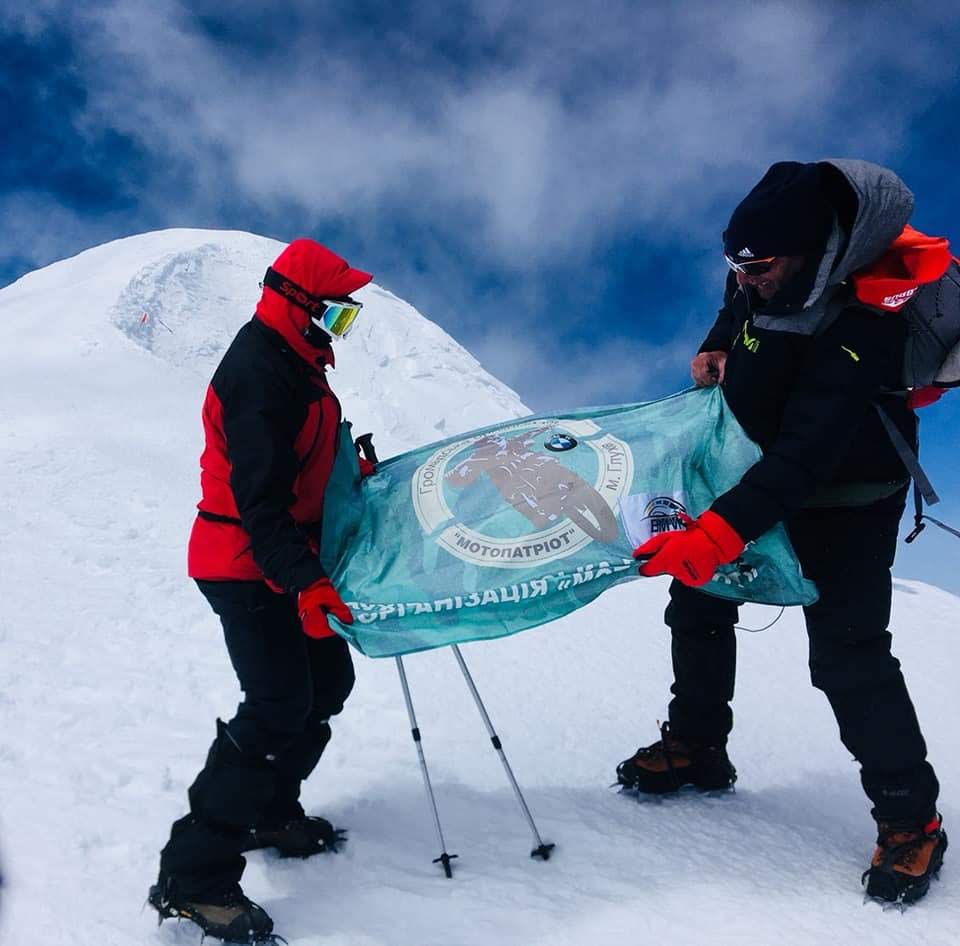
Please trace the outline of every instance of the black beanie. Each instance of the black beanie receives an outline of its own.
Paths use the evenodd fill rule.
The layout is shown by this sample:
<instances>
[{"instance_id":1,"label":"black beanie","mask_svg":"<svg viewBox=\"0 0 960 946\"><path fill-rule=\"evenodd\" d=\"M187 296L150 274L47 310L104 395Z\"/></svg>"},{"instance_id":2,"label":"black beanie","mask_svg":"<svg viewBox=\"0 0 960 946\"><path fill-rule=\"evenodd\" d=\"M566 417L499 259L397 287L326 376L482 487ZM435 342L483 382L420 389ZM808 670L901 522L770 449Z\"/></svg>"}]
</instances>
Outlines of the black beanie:
<instances>
[{"instance_id":1,"label":"black beanie","mask_svg":"<svg viewBox=\"0 0 960 946\"><path fill-rule=\"evenodd\" d=\"M824 193L819 166L815 163L779 162L772 165L760 181L737 206L723 235L724 253L733 259L746 261L775 256L819 256L823 251L832 228L833 210Z\"/></svg>"}]
</instances>

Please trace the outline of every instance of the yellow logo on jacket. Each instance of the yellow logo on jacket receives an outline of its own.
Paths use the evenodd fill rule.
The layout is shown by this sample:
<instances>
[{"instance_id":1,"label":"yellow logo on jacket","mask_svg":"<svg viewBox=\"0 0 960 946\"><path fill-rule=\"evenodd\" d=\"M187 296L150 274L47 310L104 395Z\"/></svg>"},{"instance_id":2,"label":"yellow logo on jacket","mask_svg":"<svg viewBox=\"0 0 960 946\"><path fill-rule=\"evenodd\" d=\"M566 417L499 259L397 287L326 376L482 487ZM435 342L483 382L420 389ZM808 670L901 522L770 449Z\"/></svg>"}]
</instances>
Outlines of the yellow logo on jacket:
<instances>
[{"instance_id":1,"label":"yellow logo on jacket","mask_svg":"<svg viewBox=\"0 0 960 946\"><path fill-rule=\"evenodd\" d=\"M857 352L851 349L841 345L841 349L849 355L853 361L858 362L861 360Z\"/></svg>"},{"instance_id":2,"label":"yellow logo on jacket","mask_svg":"<svg viewBox=\"0 0 960 946\"><path fill-rule=\"evenodd\" d=\"M760 341L757 337L750 336L748 328L749 322L745 321L742 326L740 334L742 336L743 346L752 353L756 353L759 349Z\"/></svg>"}]
</instances>

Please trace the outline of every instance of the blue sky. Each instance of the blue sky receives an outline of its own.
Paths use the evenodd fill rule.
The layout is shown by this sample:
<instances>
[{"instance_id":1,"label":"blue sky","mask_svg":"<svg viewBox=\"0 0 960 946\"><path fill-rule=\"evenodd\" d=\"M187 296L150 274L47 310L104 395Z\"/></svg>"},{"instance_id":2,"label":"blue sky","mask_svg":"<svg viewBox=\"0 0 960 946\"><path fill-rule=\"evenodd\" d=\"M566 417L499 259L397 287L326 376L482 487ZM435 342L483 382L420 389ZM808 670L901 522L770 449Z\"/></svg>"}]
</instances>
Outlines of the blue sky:
<instances>
[{"instance_id":1,"label":"blue sky","mask_svg":"<svg viewBox=\"0 0 960 946\"><path fill-rule=\"evenodd\" d=\"M0 157L0 285L29 270L109 239L167 226L239 228L287 240L307 234L333 246L448 330L536 409L635 400L667 394L687 384L687 363L716 310L724 276L718 238L733 206L773 160L860 156L897 169L917 195L916 226L960 241L960 71L960 9L954 4L556 2L328 3L179 2L168 0L75 3L38 0L26 12L0 7L0 118L5 146ZM924 412L925 458L944 499L938 515L960 522L960 479L953 449L960 426L960 394ZM897 572L960 590L957 539L928 534L900 554Z\"/></svg>"}]
</instances>

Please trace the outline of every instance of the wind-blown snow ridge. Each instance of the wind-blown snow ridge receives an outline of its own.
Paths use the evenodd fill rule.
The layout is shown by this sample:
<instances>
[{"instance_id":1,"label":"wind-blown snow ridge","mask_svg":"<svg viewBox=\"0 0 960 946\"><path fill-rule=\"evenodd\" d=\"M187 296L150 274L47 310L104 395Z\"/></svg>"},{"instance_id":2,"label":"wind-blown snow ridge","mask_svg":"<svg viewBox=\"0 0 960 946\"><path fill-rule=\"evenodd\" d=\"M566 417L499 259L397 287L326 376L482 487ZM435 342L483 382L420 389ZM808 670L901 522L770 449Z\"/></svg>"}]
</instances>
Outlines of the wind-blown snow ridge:
<instances>
[{"instance_id":1,"label":"wind-blown snow ridge","mask_svg":"<svg viewBox=\"0 0 960 946\"><path fill-rule=\"evenodd\" d=\"M741 775L735 796L641 804L608 790L616 762L652 739L669 697L669 638L661 623L667 583L654 579L622 585L560 622L507 639L462 648L544 838L559 845L548 864L530 860L531 839L452 656L444 650L410 657L406 664L449 849L460 856L451 882L430 862L438 853L393 663L357 658L358 682L319 769L306 786L305 805L351 830L342 854L290 863L256 852L243 881L248 893L268 909L291 946L590 946L600 943L667 943L673 946L817 946L830 942L875 946L952 946L960 907L960 852L948 851L941 885L904 916L861 905L859 879L872 847L874 825L825 700L809 684L801 614L793 610L764 634L742 634L731 754ZM140 912L170 822L185 811L186 793L214 734L214 717L230 717L239 695L216 619L184 574L185 545L198 495L199 411L210 370L258 297L257 283L282 244L245 233L174 229L104 245L26 276L0 292L0 316L7 342L0 349L0 852L7 882L0 921L3 942L48 946L196 946L199 935ZM371 285L363 324L340 351L332 380L358 430L375 432L383 455L526 412L521 402L446 334L388 291ZM893 635L943 786L941 805L948 832L960 824L956 667L960 658L957 597L918 582L895 583ZM756 607L741 615L747 628L767 624L769 613Z\"/></svg>"}]
</instances>

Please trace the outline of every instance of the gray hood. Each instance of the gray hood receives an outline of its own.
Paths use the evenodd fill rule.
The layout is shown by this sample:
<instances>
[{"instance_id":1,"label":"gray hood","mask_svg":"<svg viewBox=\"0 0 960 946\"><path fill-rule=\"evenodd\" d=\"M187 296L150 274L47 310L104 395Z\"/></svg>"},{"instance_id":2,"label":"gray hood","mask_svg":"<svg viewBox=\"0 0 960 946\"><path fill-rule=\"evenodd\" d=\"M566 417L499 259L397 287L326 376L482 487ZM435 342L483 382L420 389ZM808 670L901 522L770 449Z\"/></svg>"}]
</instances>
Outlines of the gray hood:
<instances>
[{"instance_id":1,"label":"gray hood","mask_svg":"<svg viewBox=\"0 0 960 946\"><path fill-rule=\"evenodd\" d=\"M900 234L910 218L914 207L913 194L896 174L888 169L866 161L851 159L823 159L819 164L831 166L842 175L856 199L856 211L847 239L836 216L833 229L829 238L810 293L801 311L791 314L777 315L758 313L756 325L777 330L813 334L819 329L826 314L826 302L833 294L830 290L846 280L851 274L877 259Z\"/></svg>"},{"instance_id":2,"label":"gray hood","mask_svg":"<svg viewBox=\"0 0 960 946\"><path fill-rule=\"evenodd\" d=\"M858 205L856 215L844 253L830 275L828 284L835 284L844 280L852 273L877 259L900 234L912 215L914 204L913 194L893 171L867 161L847 159L826 159L818 163L830 165L840 171L855 193Z\"/></svg>"}]
</instances>

